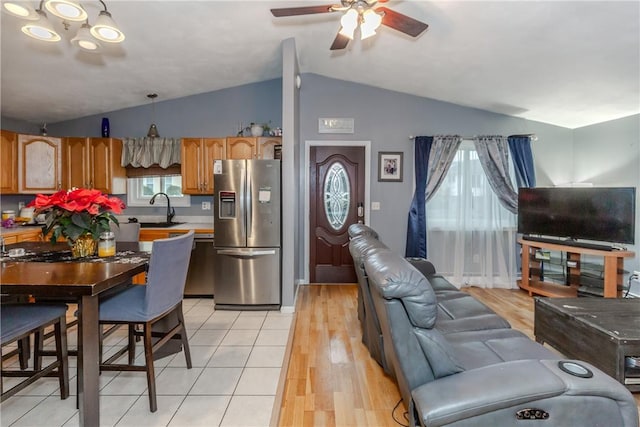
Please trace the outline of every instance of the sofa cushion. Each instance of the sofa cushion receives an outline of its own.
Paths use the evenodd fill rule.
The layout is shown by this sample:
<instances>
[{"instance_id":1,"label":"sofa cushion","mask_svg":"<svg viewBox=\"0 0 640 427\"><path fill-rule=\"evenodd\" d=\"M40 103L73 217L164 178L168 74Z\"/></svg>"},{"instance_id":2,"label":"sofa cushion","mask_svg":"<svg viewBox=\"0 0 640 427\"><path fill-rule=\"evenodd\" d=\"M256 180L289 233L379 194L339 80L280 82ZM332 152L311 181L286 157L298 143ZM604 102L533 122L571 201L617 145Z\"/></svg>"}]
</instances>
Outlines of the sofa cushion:
<instances>
[{"instance_id":1,"label":"sofa cushion","mask_svg":"<svg viewBox=\"0 0 640 427\"><path fill-rule=\"evenodd\" d=\"M460 372L464 370L460 365L455 356L452 347L436 329L428 329L414 328L414 332L425 356L428 360L435 378L440 378Z\"/></svg>"},{"instance_id":2,"label":"sofa cushion","mask_svg":"<svg viewBox=\"0 0 640 427\"><path fill-rule=\"evenodd\" d=\"M389 251L380 251L369 255L364 261L366 273L370 278L370 286L373 292L378 292L384 299L401 299L412 325L424 328L432 328L435 324L437 316L437 302L435 293L424 276L404 259L397 254Z\"/></svg>"}]
</instances>

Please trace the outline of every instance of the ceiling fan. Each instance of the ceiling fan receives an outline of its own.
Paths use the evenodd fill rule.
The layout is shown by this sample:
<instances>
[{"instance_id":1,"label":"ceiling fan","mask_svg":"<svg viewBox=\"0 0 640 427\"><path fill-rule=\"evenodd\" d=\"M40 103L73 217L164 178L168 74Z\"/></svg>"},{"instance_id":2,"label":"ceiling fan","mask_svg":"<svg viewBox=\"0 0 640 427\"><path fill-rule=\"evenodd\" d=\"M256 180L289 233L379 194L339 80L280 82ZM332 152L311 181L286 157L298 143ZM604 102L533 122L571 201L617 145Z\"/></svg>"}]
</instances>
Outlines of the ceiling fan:
<instances>
[{"instance_id":1,"label":"ceiling fan","mask_svg":"<svg viewBox=\"0 0 640 427\"><path fill-rule=\"evenodd\" d=\"M359 25L361 37L363 40L376 34L375 30L381 25L385 25L413 37L417 37L428 28L427 24L392 10L386 7L373 7L378 3L384 3L389 0L342 0L340 5L326 5L280 8L271 9L271 13L276 17L281 17L335 12L344 12L341 21L341 28L329 49L334 50L344 49L354 37L355 30Z\"/></svg>"}]
</instances>

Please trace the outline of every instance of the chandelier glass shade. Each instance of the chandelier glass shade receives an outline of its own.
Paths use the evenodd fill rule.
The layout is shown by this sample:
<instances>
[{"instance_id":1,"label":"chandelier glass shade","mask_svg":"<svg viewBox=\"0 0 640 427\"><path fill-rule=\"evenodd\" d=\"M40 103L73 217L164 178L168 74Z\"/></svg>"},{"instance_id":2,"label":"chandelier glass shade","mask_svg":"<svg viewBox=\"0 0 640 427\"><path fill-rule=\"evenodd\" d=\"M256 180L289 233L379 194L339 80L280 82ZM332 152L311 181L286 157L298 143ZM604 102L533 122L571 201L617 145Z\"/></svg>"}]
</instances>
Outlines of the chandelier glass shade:
<instances>
[{"instance_id":1,"label":"chandelier glass shade","mask_svg":"<svg viewBox=\"0 0 640 427\"><path fill-rule=\"evenodd\" d=\"M2 2L2 10L6 13L26 21L20 30L25 34L37 40L49 42L56 42L62 39L61 33L56 30L52 22L47 16L47 12L62 20L62 25L67 32L73 23L83 22L70 43L88 52L100 52L102 47L100 42L119 43L125 39L124 34L116 25L103 0L98 0L104 9L100 11L94 26L90 25L87 11L75 0L41 0L37 9L33 9L29 4L23 1L6 0Z\"/></svg>"}]
</instances>

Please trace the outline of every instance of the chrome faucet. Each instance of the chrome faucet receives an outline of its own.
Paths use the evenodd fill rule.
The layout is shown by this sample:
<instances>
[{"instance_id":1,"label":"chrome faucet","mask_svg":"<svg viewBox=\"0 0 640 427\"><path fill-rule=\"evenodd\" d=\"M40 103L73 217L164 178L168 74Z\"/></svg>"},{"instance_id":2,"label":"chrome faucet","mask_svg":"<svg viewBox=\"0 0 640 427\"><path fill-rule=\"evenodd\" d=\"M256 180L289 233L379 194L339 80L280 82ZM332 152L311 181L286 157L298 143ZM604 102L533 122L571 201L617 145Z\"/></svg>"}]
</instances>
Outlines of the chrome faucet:
<instances>
[{"instance_id":1,"label":"chrome faucet","mask_svg":"<svg viewBox=\"0 0 640 427\"><path fill-rule=\"evenodd\" d=\"M164 192L160 192L153 195L149 202L152 206L155 202L155 200L158 195L162 195L166 197L167 201L167 206L166 223L169 224L171 223L173 218L175 215L175 209L171 208L169 196L165 193Z\"/></svg>"}]
</instances>

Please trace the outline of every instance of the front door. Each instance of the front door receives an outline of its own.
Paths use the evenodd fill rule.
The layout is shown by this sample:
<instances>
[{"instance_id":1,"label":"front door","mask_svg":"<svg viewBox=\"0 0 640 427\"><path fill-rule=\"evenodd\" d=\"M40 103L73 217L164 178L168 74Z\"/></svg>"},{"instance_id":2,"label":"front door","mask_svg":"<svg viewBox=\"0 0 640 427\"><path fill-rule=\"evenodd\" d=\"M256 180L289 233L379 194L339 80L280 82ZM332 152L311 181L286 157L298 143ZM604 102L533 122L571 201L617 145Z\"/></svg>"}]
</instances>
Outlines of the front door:
<instances>
[{"instance_id":1,"label":"front door","mask_svg":"<svg viewBox=\"0 0 640 427\"><path fill-rule=\"evenodd\" d=\"M348 246L349 244L348 228L351 224L364 221L365 157L365 147L311 146L310 151L310 228L310 283L352 283L357 281Z\"/></svg>"}]
</instances>

